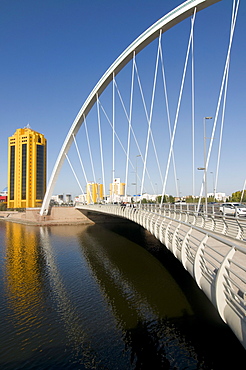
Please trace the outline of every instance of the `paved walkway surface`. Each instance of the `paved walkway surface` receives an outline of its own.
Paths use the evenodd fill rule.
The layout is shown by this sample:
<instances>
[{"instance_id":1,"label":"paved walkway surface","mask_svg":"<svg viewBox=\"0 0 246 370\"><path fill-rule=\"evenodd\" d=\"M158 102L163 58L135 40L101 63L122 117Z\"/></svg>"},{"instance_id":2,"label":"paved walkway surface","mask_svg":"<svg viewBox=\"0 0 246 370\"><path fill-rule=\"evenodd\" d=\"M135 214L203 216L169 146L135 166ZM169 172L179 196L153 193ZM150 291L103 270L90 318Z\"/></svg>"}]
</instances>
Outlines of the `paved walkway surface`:
<instances>
[{"instance_id":1,"label":"paved walkway surface","mask_svg":"<svg viewBox=\"0 0 246 370\"><path fill-rule=\"evenodd\" d=\"M24 212L8 211L0 212L0 220L12 222L20 223L28 225L45 226L53 225L82 224L91 224L94 222L87 218L84 214L77 210L73 207L52 207L50 215L44 216L39 215L40 209L28 209Z\"/></svg>"}]
</instances>

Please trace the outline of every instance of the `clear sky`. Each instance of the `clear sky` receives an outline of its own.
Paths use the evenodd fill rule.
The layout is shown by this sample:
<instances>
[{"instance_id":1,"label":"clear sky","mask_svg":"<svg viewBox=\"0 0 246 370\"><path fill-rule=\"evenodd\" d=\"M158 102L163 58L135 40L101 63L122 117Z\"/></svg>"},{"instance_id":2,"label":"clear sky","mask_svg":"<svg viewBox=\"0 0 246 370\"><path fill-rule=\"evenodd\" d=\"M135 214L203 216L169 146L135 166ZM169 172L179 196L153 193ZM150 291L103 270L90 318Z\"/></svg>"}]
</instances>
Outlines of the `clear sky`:
<instances>
[{"instance_id":1,"label":"clear sky","mask_svg":"<svg viewBox=\"0 0 246 370\"><path fill-rule=\"evenodd\" d=\"M178 0L50 0L0 0L0 51L1 55L0 82L0 123L1 127L0 144L1 150L0 173L0 191L7 186L7 140L16 130L29 124L32 129L45 135L48 142L48 177L49 177L62 144L73 121L83 103L97 82L111 64L132 41L166 13L183 2ZM241 0L232 54L223 144L221 170L217 190L229 194L242 188L246 177L245 165L246 107L246 2ZM196 44L198 78L200 83L200 89L204 91L204 96L199 100L196 115L196 124L200 127L197 132L200 149L196 159L196 167L203 166L203 142L202 125L204 116L214 116L218 97L219 85L223 70L223 61L220 57L220 52L225 56L228 38L232 0L224 0L199 13L200 25L198 29L198 40ZM75 184L71 186L70 173L57 180L56 193L71 192L74 196L80 192ZM182 195L191 194L191 185L181 163L178 175ZM171 50L171 60L177 59L181 49L178 32L182 32L182 26L177 29L175 45ZM212 178L210 174L208 191L212 191ZM209 72L202 73L203 64L209 67ZM217 39L217 47L210 45L210 40ZM212 163L208 171L215 173L215 167ZM201 176L197 175L197 194ZM178 142L183 151L185 142ZM169 188L169 193L176 193Z\"/></svg>"}]
</instances>

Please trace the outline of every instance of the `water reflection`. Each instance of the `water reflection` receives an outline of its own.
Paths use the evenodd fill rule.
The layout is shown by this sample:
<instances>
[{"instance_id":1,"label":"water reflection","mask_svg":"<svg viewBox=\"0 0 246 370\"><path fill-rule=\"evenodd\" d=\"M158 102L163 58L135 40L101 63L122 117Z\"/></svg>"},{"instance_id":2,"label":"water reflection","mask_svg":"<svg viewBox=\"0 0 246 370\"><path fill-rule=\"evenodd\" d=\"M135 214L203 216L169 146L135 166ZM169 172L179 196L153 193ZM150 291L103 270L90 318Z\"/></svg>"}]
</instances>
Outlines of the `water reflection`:
<instances>
[{"instance_id":1,"label":"water reflection","mask_svg":"<svg viewBox=\"0 0 246 370\"><path fill-rule=\"evenodd\" d=\"M112 307L121 324L127 328L131 328L137 325L138 321L150 321L156 318L178 317L183 316L184 312L187 314L193 314L191 308L186 298L170 275L163 267L160 262L139 246L116 234L113 234L102 228L96 231L97 225L89 228L87 233L80 234L80 239L82 250L97 282L99 283L105 298Z\"/></svg>"},{"instance_id":2,"label":"water reflection","mask_svg":"<svg viewBox=\"0 0 246 370\"><path fill-rule=\"evenodd\" d=\"M43 282L43 276L42 271L44 266L42 252L39 246L39 239L35 229L26 228L19 224L10 223L6 223L6 242L5 265L5 292L7 299L7 320L11 321L12 326L4 326L5 340L11 342L13 336L18 336L19 340L15 344L12 350L12 354L22 357L22 353L26 351L31 353L32 349L39 347L42 330L44 330L43 323L43 317L42 313L44 309ZM8 357L8 351L3 355ZM37 331L40 333L37 337Z\"/></svg>"},{"instance_id":3,"label":"water reflection","mask_svg":"<svg viewBox=\"0 0 246 370\"><path fill-rule=\"evenodd\" d=\"M1 316L0 329L4 334L0 339L0 367L6 369L109 369L176 369L219 369L209 357L205 358L203 349L197 351L196 336L192 337L190 329L198 325L195 313L183 292L163 265L154 257L139 245L116 233L96 225L41 228L9 223L0 223L0 233L3 237L0 241L0 274L3 278L0 287ZM126 227L122 234L129 232L130 228ZM148 239L146 245L153 247Z\"/></svg>"},{"instance_id":4,"label":"water reflection","mask_svg":"<svg viewBox=\"0 0 246 370\"><path fill-rule=\"evenodd\" d=\"M191 307L183 293L174 280L157 259L153 257L141 247L117 235L97 226L91 226L86 233L81 233L80 237L81 249L108 305L113 312L117 326L125 343L125 350L128 351L132 368L154 368L158 369L177 364L181 365L184 358L189 358L191 353L194 349L186 340L175 324L179 319L193 317L193 313ZM192 358L185 362L196 369L197 361ZM182 346L182 356L177 355Z\"/></svg>"},{"instance_id":5,"label":"water reflection","mask_svg":"<svg viewBox=\"0 0 246 370\"><path fill-rule=\"evenodd\" d=\"M37 241L37 233L31 233L20 224L6 223L6 273L8 293L10 297L10 301L13 306L13 309L18 312L20 316L28 314L30 315L30 321L36 317L34 309L31 313L29 309L30 305L30 301L33 302L32 306L38 308L40 301L40 294L42 291L40 263L41 258L37 249L38 242Z\"/></svg>"},{"instance_id":6,"label":"water reflection","mask_svg":"<svg viewBox=\"0 0 246 370\"><path fill-rule=\"evenodd\" d=\"M7 223L6 226L6 276L9 301L18 316L28 319L30 326L35 323L41 305L42 307L42 273L43 257L39 248L38 236L34 231L32 232L19 224Z\"/></svg>"},{"instance_id":7,"label":"water reflection","mask_svg":"<svg viewBox=\"0 0 246 370\"><path fill-rule=\"evenodd\" d=\"M58 263L53 250L51 242L51 236L48 228L41 228L40 231L42 248L45 256L48 277L53 297L55 301L56 310L59 314L60 321L63 323L67 336L68 342L65 344L72 347L74 352L74 358L78 359L82 356L84 365L86 367L92 368L93 364L95 364L95 360L93 352L91 349L90 341L83 325L83 316L79 315L69 295L68 290L62 276L62 274L58 267ZM65 234L63 229L58 228L53 231L58 231L59 237L66 238L74 237L74 231L76 233L76 228L69 228Z\"/></svg>"}]
</instances>

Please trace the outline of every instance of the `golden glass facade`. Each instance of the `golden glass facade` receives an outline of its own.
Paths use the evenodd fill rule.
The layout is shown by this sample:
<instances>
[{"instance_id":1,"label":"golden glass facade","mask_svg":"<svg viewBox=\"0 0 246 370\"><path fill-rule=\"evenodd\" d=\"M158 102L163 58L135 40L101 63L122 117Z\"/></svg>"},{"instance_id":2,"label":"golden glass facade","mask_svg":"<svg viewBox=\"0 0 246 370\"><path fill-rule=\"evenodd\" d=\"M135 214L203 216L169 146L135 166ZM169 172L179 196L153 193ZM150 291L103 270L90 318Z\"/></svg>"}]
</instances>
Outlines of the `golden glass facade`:
<instances>
[{"instance_id":1,"label":"golden glass facade","mask_svg":"<svg viewBox=\"0 0 246 370\"><path fill-rule=\"evenodd\" d=\"M29 128L25 128L21 129L17 129L13 136L9 137L8 142L8 208L25 208L40 207L46 190L46 139L43 135Z\"/></svg>"}]
</instances>

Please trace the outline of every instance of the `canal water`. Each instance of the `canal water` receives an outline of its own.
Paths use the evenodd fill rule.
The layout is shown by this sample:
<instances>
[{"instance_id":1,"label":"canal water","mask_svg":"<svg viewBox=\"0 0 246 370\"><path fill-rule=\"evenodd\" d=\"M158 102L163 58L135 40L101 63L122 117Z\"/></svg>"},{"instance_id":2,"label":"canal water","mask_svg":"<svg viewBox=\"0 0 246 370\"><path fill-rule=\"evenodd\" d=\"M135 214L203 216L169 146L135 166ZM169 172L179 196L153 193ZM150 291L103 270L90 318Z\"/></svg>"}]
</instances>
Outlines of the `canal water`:
<instances>
[{"instance_id":1,"label":"canal water","mask_svg":"<svg viewBox=\"0 0 246 370\"><path fill-rule=\"evenodd\" d=\"M152 236L139 226L129 222L109 223L104 225L36 227L0 221L0 369L105 369L109 370L124 369L222 369L241 368L245 360L245 351L230 330L220 319L211 304L174 257Z\"/></svg>"}]
</instances>

